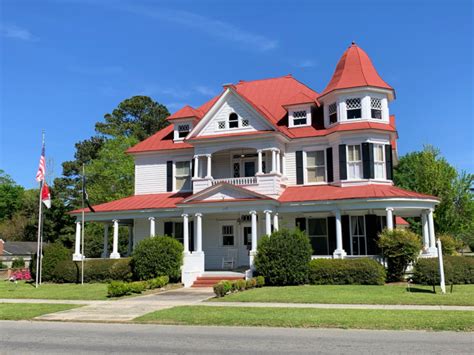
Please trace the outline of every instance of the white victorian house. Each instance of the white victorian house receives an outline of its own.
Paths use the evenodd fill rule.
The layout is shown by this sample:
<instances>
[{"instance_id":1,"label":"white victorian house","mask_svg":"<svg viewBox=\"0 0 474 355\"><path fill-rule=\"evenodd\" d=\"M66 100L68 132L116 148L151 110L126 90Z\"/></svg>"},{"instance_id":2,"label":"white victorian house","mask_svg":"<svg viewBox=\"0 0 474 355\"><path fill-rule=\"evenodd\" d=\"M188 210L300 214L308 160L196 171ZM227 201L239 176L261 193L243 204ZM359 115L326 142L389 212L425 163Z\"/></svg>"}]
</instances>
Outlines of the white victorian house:
<instances>
[{"instance_id":1,"label":"white victorian house","mask_svg":"<svg viewBox=\"0 0 474 355\"><path fill-rule=\"evenodd\" d=\"M207 271L236 270L251 272L260 237L278 228L297 226L308 234L316 257L341 258L380 255L375 238L384 227L391 229L401 217L422 216L424 256L436 256L433 210L439 201L434 197L400 189L392 183L393 167L397 161L397 135L394 116L390 114L390 102L395 99L395 91L378 74L366 53L353 43L342 56L328 85L322 93L318 93L289 75L276 78L240 82L224 86L221 94L197 108L186 106L169 117L170 125L127 151L135 160L135 195L123 199L94 206L96 213L86 213L86 220L106 223L104 243L105 257L118 258L118 225L128 225L130 229L129 251L141 240L157 235L170 235L182 242L184 246L183 284L189 286ZM73 211L78 220L74 259L80 260L80 211ZM106 256L108 224L113 226L114 243L112 253Z\"/></svg>"}]
</instances>

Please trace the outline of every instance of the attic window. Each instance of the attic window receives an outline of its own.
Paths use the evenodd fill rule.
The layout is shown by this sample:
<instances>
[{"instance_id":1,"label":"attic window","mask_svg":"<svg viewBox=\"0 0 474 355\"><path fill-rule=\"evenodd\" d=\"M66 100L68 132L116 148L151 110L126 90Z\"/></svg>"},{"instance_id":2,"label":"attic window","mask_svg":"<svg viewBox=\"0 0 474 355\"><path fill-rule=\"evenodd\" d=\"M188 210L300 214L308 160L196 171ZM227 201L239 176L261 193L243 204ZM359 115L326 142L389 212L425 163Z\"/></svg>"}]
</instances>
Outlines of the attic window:
<instances>
[{"instance_id":1,"label":"attic window","mask_svg":"<svg viewBox=\"0 0 474 355\"><path fill-rule=\"evenodd\" d=\"M362 118L361 102L361 98L352 98L346 100L347 115L347 119L358 119Z\"/></svg>"},{"instance_id":2,"label":"attic window","mask_svg":"<svg viewBox=\"0 0 474 355\"><path fill-rule=\"evenodd\" d=\"M381 100L377 98L371 98L371 118L376 119L382 119L382 107Z\"/></svg>"},{"instance_id":3,"label":"attic window","mask_svg":"<svg viewBox=\"0 0 474 355\"><path fill-rule=\"evenodd\" d=\"M178 127L178 138L183 139L189 134L190 130L190 125L188 124L180 124Z\"/></svg>"},{"instance_id":4,"label":"attic window","mask_svg":"<svg viewBox=\"0 0 474 355\"><path fill-rule=\"evenodd\" d=\"M333 103L328 106L329 116L329 123L331 124L336 123L338 119L337 114L337 107L336 103Z\"/></svg>"},{"instance_id":5,"label":"attic window","mask_svg":"<svg viewBox=\"0 0 474 355\"><path fill-rule=\"evenodd\" d=\"M293 114L293 125L295 126L306 125L307 123L307 111L305 110L301 110L299 111L294 111Z\"/></svg>"},{"instance_id":6,"label":"attic window","mask_svg":"<svg viewBox=\"0 0 474 355\"><path fill-rule=\"evenodd\" d=\"M239 119L237 114L235 113L231 113L229 116L229 128L238 128L239 124Z\"/></svg>"}]
</instances>

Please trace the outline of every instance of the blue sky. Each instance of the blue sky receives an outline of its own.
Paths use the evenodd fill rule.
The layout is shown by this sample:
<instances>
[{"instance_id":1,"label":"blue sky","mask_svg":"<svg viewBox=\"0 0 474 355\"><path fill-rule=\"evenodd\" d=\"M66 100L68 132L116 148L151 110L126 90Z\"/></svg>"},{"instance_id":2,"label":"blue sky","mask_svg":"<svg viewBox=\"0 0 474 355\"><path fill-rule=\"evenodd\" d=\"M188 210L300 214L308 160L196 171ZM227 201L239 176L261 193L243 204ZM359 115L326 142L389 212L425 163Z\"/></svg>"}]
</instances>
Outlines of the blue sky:
<instances>
[{"instance_id":1,"label":"blue sky","mask_svg":"<svg viewBox=\"0 0 474 355\"><path fill-rule=\"evenodd\" d=\"M0 167L25 187L33 187L40 151L42 128L46 131L47 155L54 163L53 176L61 175L61 162L73 158L75 142L89 138L94 132L94 124L124 99L137 94L148 95L174 112L184 104L199 105L220 91L224 83L285 75L290 73L317 91L322 91L329 80L340 57L353 39L368 53L382 77L396 89L397 99L390 108L397 118L400 154L421 149L424 144L436 145L452 164L461 169L474 173L473 122L473 10L471 1L222 1L101 1L3 0L1 4L0 31L1 50L0 143Z\"/></svg>"}]
</instances>

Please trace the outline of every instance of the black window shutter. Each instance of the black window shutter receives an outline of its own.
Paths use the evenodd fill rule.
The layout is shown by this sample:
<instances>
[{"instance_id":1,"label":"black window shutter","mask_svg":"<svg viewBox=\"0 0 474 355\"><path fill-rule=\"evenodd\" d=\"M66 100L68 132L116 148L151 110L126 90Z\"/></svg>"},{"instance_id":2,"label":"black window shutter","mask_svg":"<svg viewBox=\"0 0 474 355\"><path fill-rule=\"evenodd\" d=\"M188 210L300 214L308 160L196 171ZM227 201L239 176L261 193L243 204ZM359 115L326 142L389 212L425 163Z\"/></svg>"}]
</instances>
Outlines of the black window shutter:
<instances>
[{"instance_id":1,"label":"black window shutter","mask_svg":"<svg viewBox=\"0 0 474 355\"><path fill-rule=\"evenodd\" d=\"M326 151L327 177L327 182L332 182L334 181L333 170L333 159L332 148L327 148Z\"/></svg>"},{"instance_id":2,"label":"black window shutter","mask_svg":"<svg viewBox=\"0 0 474 355\"><path fill-rule=\"evenodd\" d=\"M173 222L167 221L169 222L164 222L164 234L168 236L173 236Z\"/></svg>"},{"instance_id":3,"label":"black window shutter","mask_svg":"<svg viewBox=\"0 0 474 355\"><path fill-rule=\"evenodd\" d=\"M296 151L296 183L299 185L304 184L304 180L303 161L303 152L301 151Z\"/></svg>"},{"instance_id":4,"label":"black window shutter","mask_svg":"<svg viewBox=\"0 0 474 355\"><path fill-rule=\"evenodd\" d=\"M343 248L347 254L350 254L351 249L350 238L350 221L349 223L350 216L344 214L341 218L342 230Z\"/></svg>"},{"instance_id":5,"label":"black window shutter","mask_svg":"<svg viewBox=\"0 0 474 355\"><path fill-rule=\"evenodd\" d=\"M366 215L365 218L366 227L367 247L367 254L370 255L375 255L379 254L380 251L377 245L378 236L377 223L377 217L378 216L370 214L372 215Z\"/></svg>"},{"instance_id":6,"label":"black window shutter","mask_svg":"<svg viewBox=\"0 0 474 355\"><path fill-rule=\"evenodd\" d=\"M329 247L328 254L331 256L336 248L336 221L335 217L332 216L327 218L328 228L328 241Z\"/></svg>"},{"instance_id":7,"label":"black window shutter","mask_svg":"<svg viewBox=\"0 0 474 355\"><path fill-rule=\"evenodd\" d=\"M190 221L188 222L189 234L189 251L193 251L195 250L194 239L194 221Z\"/></svg>"},{"instance_id":8,"label":"black window shutter","mask_svg":"<svg viewBox=\"0 0 474 355\"><path fill-rule=\"evenodd\" d=\"M306 218L296 218L295 220L295 224L297 228L298 228L302 231L306 231Z\"/></svg>"},{"instance_id":9,"label":"black window shutter","mask_svg":"<svg viewBox=\"0 0 474 355\"><path fill-rule=\"evenodd\" d=\"M392 180L393 178L393 162L392 149L392 145L385 145L385 149L386 167L386 177L388 180Z\"/></svg>"},{"instance_id":10,"label":"black window shutter","mask_svg":"<svg viewBox=\"0 0 474 355\"><path fill-rule=\"evenodd\" d=\"M340 144L339 147L339 176L340 180L346 180L347 178L347 166L346 149L346 145L344 144Z\"/></svg>"},{"instance_id":11,"label":"black window shutter","mask_svg":"<svg viewBox=\"0 0 474 355\"><path fill-rule=\"evenodd\" d=\"M169 192L173 191L173 161L167 161L167 191Z\"/></svg>"},{"instance_id":12,"label":"black window shutter","mask_svg":"<svg viewBox=\"0 0 474 355\"><path fill-rule=\"evenodd\" d=\"M366 179L370 179L374 178L374 159L373 144L364 142L363 144L362 142L362 150L363 172L363 178Z\"/></svg>"},{"instance_id":13,"label":"black window shutter","mask_svg":"<svg viewBox=\"0 0 474 355\"><path fill-rule=\"evenodd\" d=\"M195 175L195 170L194 159L191 159L190 163L191 169L191 177L192 179Z\"/></svg>"}]
</instances>

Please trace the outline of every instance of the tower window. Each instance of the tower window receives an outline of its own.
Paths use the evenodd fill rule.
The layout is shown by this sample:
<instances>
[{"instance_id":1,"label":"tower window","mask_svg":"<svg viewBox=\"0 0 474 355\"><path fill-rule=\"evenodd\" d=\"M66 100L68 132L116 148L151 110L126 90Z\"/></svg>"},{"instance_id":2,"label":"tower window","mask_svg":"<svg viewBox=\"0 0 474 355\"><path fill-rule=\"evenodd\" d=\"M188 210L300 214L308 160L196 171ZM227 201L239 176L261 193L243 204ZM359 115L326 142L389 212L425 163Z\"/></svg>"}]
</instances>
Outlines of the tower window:
<instances>
[{"instance_id":1,"label":"tower window","mask_svg":"<svg viewBox=\"0 0 474 355\"><path fill-rule=\"evenodd\" d=\"M302 110L298 111L294 111L293 114L293 125L295 126L302 125L306 125L307 123L307 111L305 110Z\"/></svg>"},{"instance_id":2,"label":"tower window","mask_svg":"<svg viewBox=\"0 0 474 355\"><path fill-rule=\"evenodd\" d=\"M337 122L338 121L337 112L337 104L335 103L333 103L328 106L329 116L329 123L332 124Z\"/></svg>"},{"instance_id":3,"label":"tower window","mask_svg":"<svg viewBox=\"0 0 474 355\"><path fill-rule=\"evenodd\" d=\"M347 118L348 119L358 119L362 118L361 102L361 98L352 98L346 100Z\"/></svg>"},{"instance_id":4,"label":"tower window","mask_svg":"<svg viewBox=\"0 0 474 355\"><path fill-rule=\"evenodd\" d=\"M371 98L371 117L374 119L382 119L382 107L381 100L377 98Z\"/></svg>"},{"instance_id":5,"label":"tower window","mask_svg":"<svg viewBox=\"0 0 474 355\"><path fill-rule=\"evenodd\" d=\"M229 116L229 128L238 128L239 124L239 119L237 114L235 113L231 113Z\"/></svg>"}]
</instances>

